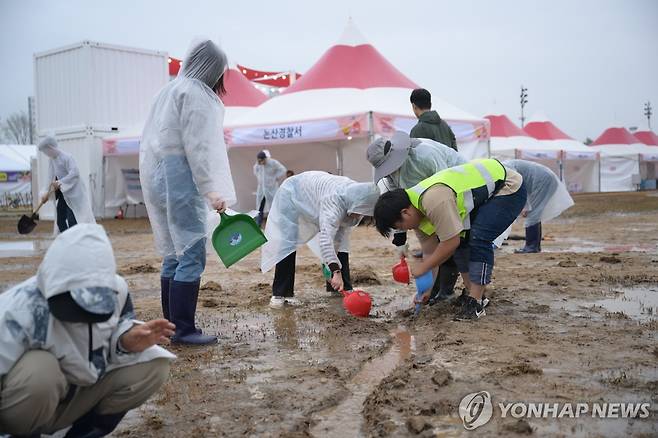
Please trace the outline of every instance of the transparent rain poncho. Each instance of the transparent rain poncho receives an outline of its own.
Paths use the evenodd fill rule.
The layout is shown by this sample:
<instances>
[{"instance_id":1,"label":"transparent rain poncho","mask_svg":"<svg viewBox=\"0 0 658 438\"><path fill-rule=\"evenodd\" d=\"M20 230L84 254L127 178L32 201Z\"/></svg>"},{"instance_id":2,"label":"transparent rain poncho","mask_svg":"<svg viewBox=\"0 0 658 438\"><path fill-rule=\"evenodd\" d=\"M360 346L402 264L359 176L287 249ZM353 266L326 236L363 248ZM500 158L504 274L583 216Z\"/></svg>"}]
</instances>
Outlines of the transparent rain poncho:
<instances>
[{"instance_id":1,"label":"transparent rain poncho","mask_svg":"<svg viewBox=\"0 0 658 438\"><path fill-rule=\"evenodd\" d=\"M60 190L67 204L73 212L78 223L95 223L95 220L86 186L80 176L78 167L73 157L59 149L56 139L54 137L48 136L41 141L38 146L39 151L49 157L49 162L48 185L40 195L43 196L47 193L51 183L57 179L61 185ZM57 232L57 218L55 217L54 227ZM54 193L50 196L54 200ZM57 215L57 209L55 209L55 216Z\"/></svg>"},{"instance_id":2,"label":"transparent rain poncho","mask_svg":"<svg viewBox=\"0 0 658 438\"><path fill-rule=\"evenodd\" d=\"M444 169L467 163L467 161L458 152L453 149L435 141L428 139L411 139L411 146L408 157L399 169L395 172L382 180L383 182L382 186L388 191L400 188L406 189Z\"/></svg>"},{"instance_id":3,"label":"transparent rain poncho","mask_svg":"<svg viewBox=\"0 0 658 438\"><path fill-rule=\"evenodd\" d=\"M340 267L340 262L337 257L337 252L349 252L349 236L352 228L359 224L361 218L351 218L350 214L365 216L371 216L376 202L379 196L379 191L374 183L358 183L346 177L333 175L319 171L309 171L286 179L277 192L271 208L265 231L268 242L262 247L261 270L266 273L279 262L296 250L299 246L309 242L317 235L317 249L313 251L327 264L336 262Z\"/></svg>"},{"instance_id":4,"label":"transparent rain poncho","mask_svg":"<svg viewBox=\"0 0 658 438\"><path fill-rule=\"evenodd\" d=\"M227 68L227 57L212 41L203 40L193 44L185 58L181 72L177 78L169 83L156 95L146 122L140 146L140 177L146 206L157 246L163 255L179 255L207 235L207 225L208 207L203 197L215 191L229 206L236 202L236 197L228 159L223 130L224 105L212 89Z\"/></svg>"},{"instance_id":5,"label":"transparent rain poncho","mask_svg":"<svg viewBox=\"0 0 658 438\"><path fill-rule=\"evenodd\" d=\"M258 182L256 198L256 209L258 210L263 197L266 199L264 210L265 213L269 212L276 192L279 187L279 183L286 175L286 168L278 160L268 157L263 165L256 163L253 168L254 175L256 176Z\"/></svg>"},{"instance_id":6,"label":"transparent rain poncho","mask_svg":"<svg viewBox=\"0 0 658 438\"><path fill-rule=\"evenodd\" d=\"M525 221L525 227L529 227L538 223L547 221L558 216L565 210L574 204L573 200L565 186L551 170L547 167L538 163L524 160L508 160L501 163L505 166L517 171L523 178L527 193L527 200L526 207L527 215Z\"/></svg>"}]
</instances>

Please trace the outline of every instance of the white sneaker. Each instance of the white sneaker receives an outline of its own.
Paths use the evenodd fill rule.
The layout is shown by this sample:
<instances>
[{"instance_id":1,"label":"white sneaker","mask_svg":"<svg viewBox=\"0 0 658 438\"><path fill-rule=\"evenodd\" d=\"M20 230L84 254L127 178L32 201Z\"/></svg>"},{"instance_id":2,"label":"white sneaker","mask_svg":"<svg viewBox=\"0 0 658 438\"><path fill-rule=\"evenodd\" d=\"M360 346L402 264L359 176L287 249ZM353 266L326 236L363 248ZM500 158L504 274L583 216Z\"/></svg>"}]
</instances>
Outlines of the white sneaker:
<instances>
[{"instance_id":1,"label":"white sneaker","mask_svg":"<svg viewBox=\"0 0 658 438\"><path fill-rule=\"evenodd\" d=\"M482 308L484 308L489 304L490 300L488 298L484 297L483 297L480 304L481 304Z\"/></svg>"},{"instance_id":2,"label":"white sneaker","mask_svg":"<svg viewBox=\"0 0 658 438\"><path fill-rule=\"evenodd\" d=\"M301 305L301 302L297 299L293 297L285 297L285 304L291 306L297 306Z\"/></svg>"},{"instance_id":3,"label":"white sneaker","mask_svg":"<svg viewBox=\"0 0 658 438\"><path fill-rule=\"evenodd\" d=\"M288 297L272 296L269 305L271 308L278 309L282 308L287 305L290 306L297 306L301 304L296 298L292 297Z\"/></svg>"},{"instance_id":4,"label":"white sneaker","mask_svg":"<svg viewBox=\"0 0 658 438\"><path fill-rule=\"evenodd\" d=\"M276 296L272 296L270 300L269 307L272 308L277 309L281 308L285 305L286 301L287 300L283 297Z\"/></svg>"}]
</instances>

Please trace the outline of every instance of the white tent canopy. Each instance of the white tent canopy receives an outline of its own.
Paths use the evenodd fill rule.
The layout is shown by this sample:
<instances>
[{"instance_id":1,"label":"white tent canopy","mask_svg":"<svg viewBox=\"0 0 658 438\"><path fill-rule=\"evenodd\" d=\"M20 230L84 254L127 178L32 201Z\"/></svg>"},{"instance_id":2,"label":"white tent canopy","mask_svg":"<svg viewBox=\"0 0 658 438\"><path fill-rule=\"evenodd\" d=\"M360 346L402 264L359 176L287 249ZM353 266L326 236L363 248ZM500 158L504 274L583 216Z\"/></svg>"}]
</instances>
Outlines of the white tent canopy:
<instances>
[{"instance_id":1,"label":"white tent canopy","mask_svg":"<svg viewBox=\"0 0 658 438\"><path fill-rule=\"evenodd\" d=\"M279 96L272 98L232 124L226 126L230 159L238 196L238 209L245 210L254 208L256 183L251 171L257 152L263 148L269 149L274 157L296 173L313 169L323 170L345 175L360 181L372 180L372 169L365 157L365 149L375 135L389 136L396 130L409 131L416 122L409 100L411 91L418 87L391 64L370 44L363 37L350 20L339 42L328 50L305 74ZM488 122L445 102L434 95L433 106L452 128L456 135L460 151L467 159L488 156Z\"/></svg>"},{"instance_id":2,"label":"white tent canopy","mask_svg":"<svg viewBox=\"0 0 658 438\"><path fill-rule=\"evenodd\" d=\"M658 152L655 148L642 144L629 132L624 128L613 127L606 130L590 145L601 154L601 191L605 192L614 191L633 191L641 184L642 179L648 179L651 175L655 180L655 168L658 161Z\"/></svg>"},{"instance_id":3,"label":"white tent canopy","mask_svg":"<svg viewBox=\"0 0 658 438\"><path fill-rule=\"evenodd\" d=\"M36 146L32 145L0 145L0 205L30 205L32 192L31 175L31 160L36 158Z\"/></svg>"},{"instance_id":4,"label":"white tent canopy","mask_svg":"<svg viewBox=\"0 0 658 438\"><path fill-rule=\"evenodd\" d=\"M570 137L553 124L543 113L539 112L531 117L523 130L529 135L538 140L542 147L549 148L560 152L560 176L570 192L599 192L599 181L600 165L598 153L582 143Z\"/></svg>"}]
</instances>

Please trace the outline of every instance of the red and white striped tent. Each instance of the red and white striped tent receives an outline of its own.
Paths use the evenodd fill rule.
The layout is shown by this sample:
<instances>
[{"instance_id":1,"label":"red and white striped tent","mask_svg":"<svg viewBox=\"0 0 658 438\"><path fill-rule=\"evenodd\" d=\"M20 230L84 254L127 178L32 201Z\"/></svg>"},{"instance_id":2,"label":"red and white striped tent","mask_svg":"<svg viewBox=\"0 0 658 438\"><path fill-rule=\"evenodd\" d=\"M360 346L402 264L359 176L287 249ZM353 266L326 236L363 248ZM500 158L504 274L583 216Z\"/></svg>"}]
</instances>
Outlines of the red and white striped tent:
<instances>
[{"instance_id":1,"label":"red and white striped tent","mask_svg":"<svg viewBox=\"0 0 658 438\"><path fill-rule=\"evenodd\" d=\"M402 73L368 42L350 20L337 44L329 48L309 70L280 95L272 98L227 128L227 139L230 146L229 155L238 194L238 210L254 209L256 183L251 171L257 153L262 147L270 150L273 156L297 173L307 170L316 169L345 175L359 181L372 181L372 169L365 157L365 151L370 140L377 135L389 136L396 130L409 131L416 122L409 100L411 91L419 86ZM460 151L468 158L488 156L488 122L443 101L434 92L433 107L451 126L458 140Z\"/></svg>"},{"instance_id":2,"label":"red and white striped tent","mask_svg":"<svg viewBox=\"0 0 658 438\"><path fill-rule=\"evenodd\" d=\"M570 192L599 192L599 158L598 153L565 133L561 130L543 114L537 112L522 129L529 135L536 139L544 147L559 151L559 161L561 177Z\"/></svg>"},{"instance_id":3,"label":"red and white striped tent","mask_svg":"<svg viewBox=\"0 0 658 438\"><path fill-rule=\"evenodd\" d=\"M601 153L601 191L630 191L635 190L642 180L655 179L655 169L658 158L658 149L642 144L636 137L623 127L613 127L605 130L590 146Z\"/></svg>"},{"instance_id":4,"label":"red and white striped tent","mask_svg":"<svg viewBox=\"0 0 658 438\"><path fill-rule=\"evenodd\" d=\"M516 125L505 115L488 115L484 117L490 121L490 151L492 156L501 160L512 159L521 159L539 162L554 171L560 177L559 158L559 151L549 147L544 146L537 140L533 138Z\"/></svg>"},{"instance_id":5,"label":"red and white striped tent","mask_svg":"<svg viewBox=\"0 0 658 438\"><path fill-rule=\"evenodd\" d=\"M639 142L649 146L658 146L658 136L652 131L638 131L633 134L639 141Z\"/></svg>"}]
</instances>

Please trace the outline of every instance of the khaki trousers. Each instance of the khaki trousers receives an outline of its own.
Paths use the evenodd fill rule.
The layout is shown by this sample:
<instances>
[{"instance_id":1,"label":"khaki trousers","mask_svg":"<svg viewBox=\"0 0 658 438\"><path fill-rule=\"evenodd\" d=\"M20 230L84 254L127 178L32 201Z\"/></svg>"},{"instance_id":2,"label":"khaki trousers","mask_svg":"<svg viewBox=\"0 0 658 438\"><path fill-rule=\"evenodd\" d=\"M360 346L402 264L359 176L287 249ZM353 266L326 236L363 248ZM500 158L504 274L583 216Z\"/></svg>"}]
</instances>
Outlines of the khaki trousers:
<instances>
[{"instance_id":1,"label":"khaki trousers","mask_svg":"<svg viewBox=\"0 0 658 438\"><path fill-rule=\"evenodd\" d=\"M169 373L170 363L168 359L160 358L147 362L121 368L109 372L93 385L85 387L76 387L68 384L56 357L47 351L39 350L32 350L25 353L2 379L0 390L0 433L19 435L27 435L35 433L52 433L70 426L78 419L93 409L100 415L115 414L128 411L141 405L165 383Z\"/></svg>"}]
</instances>

